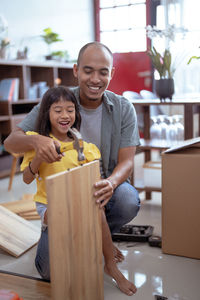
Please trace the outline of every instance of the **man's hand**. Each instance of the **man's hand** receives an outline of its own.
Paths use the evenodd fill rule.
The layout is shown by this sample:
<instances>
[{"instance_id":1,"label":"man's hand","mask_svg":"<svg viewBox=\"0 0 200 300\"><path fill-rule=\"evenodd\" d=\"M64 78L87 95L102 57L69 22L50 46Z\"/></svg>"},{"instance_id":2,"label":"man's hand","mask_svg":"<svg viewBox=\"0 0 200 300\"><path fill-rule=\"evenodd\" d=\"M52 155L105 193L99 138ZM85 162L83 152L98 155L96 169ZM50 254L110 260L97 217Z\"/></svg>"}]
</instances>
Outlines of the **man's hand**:
<instances>
[{"instance_id":1,"label":"man's hand","mask_svg":"<svg viewBox=\"0 0 200 300\"><path fill-rule=\"evenodd\" d=\"M52 138L40 135L27 135L19 128L15 128L11 133L4 142L4 146L7 151L13 153L11 152L18 153L23 153L34 149L36 151L36 155L43 161L50 163L57 161L59 161L62 157L62 155L57 153L56 148L56 147L60 147L60 146L59 142L52 139Z\"/></svg>"},{"instance_id":2,"label":"man's hand","mask_svg":"<svg viewBox=\"0 0 200 300\"><path fill-rule=\"evenodd\" d=\"M109 179L103 179L97 182L96 182L94 186L97 190L94 194L94 195L96 198L96 202L100 204L100 208L104 207L108 202L112 196L113 195L114 187L112 183Z\"/></svg>"},{"instance_id":3,"label":"man's hand","mask_svg":"<svg viewBox=\"0 0 200 300\"><path fill-rule=\"evenodd\" d=\"M41 160L46 162L49 163L60 161L63 155L62 154L58 154L56 150L56 147L60 147L60 143L57 141L45 136L39 135L34 135L32 136L33 140L33 146L36 152L37 157L40 157Z\"/></svg>"}]
</instances>

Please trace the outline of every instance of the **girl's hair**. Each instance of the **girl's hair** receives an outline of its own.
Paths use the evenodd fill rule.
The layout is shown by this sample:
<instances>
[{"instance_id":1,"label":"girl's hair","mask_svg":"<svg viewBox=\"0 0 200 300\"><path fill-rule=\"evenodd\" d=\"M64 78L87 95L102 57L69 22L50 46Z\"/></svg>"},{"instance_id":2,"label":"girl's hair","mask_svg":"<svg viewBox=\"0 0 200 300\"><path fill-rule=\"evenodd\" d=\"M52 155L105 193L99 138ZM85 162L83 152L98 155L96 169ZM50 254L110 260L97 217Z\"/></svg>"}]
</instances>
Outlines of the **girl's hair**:
<instances>
[{"instance_id":1,"label":"girl's hair","mask_svg":"<svg viewBox=\"0 0 200 300\"><path fill-rule=\"evenodd\" d=\"M51 88L47 90L43 96L36 124L36 131L40 134L48 137L51 131L51 125L49 115L50 108L52 104L57 102L61 100L66 101L71 101L75 106L75 121L72 127L77 128L75 129L80 130L81 118L79 110L79 105L74 95L67 87L63 86L59 86L57 87ZM71 135L68 131L67 135L71 138L73 137Z\"/></svg>"}]
</instances>

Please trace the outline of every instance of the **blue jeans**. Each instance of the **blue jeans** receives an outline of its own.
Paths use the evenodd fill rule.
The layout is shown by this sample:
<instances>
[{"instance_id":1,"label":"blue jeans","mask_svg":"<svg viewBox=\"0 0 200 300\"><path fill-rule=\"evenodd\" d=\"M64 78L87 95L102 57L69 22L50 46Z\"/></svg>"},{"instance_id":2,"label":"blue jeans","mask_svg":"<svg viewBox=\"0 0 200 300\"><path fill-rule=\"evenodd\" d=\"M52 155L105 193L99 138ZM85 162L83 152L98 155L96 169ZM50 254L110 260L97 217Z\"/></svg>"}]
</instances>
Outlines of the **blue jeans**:
<instances>
[{"instance_id":1,"label":"blue jeans","mask_svg":"<svg viewBox=\"0 0 200 300\"><path fill-rule=\"evenodd\" d=\"M111 233L118 232L122 226L131 221L137 214L139 210L140 206L140 201L138 193L134 187L128 183L124 182L116 188L112 197L106 206L105 210L107 221L110 227ZM48 235L48 227L42 231L40 240L39 241L35 261L36 268L43 279L50 280L50 269L49 258Z\"/></svg>"},{"instance_id":2,"label":"blue jeans","mask_svg":"<svg viewBox=\"0 0 200 300\"><path fill-rule=\"evenodd\" d=\"M50 280L50 269L49 256L49 252L48 233L48 228L44 229L46 230L42 230L40 239L38 244L36 256L35 261L35 265L38 271L42 278L46 280Z\"/></svg>"},{"instance_id":3,"label":"blue jeans","mask_svg":"<svg viewBox=\"0 0 200 300\"><path fill-rule=\"evenodd\" d=\"M105 211L108 224L110 228L111 233L119 232L120 228L124 225L131 221L134 217L135 218L139 210L140 206L140 202L139 195L137 191L133 186L126 182L124 182L116 188L113 195L107 204L106 207Z\"/></svg>"}]
</instances>

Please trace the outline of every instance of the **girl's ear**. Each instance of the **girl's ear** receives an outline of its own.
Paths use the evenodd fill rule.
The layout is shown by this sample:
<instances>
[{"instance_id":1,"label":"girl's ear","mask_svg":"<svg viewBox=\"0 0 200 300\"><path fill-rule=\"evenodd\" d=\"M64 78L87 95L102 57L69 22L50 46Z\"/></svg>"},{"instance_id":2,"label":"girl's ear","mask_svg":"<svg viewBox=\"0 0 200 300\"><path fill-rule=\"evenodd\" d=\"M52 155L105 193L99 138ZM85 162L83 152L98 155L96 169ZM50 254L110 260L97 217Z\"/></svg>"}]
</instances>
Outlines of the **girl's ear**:
<instances>
[{"instance_id":1,"label":"girl's ear","mask_svg":"<svg viewBox=\"0 0 200 300\"><path fill-rule=\"evenodd\" d=\"M78 73L77 75L78 71L78 67L77 64L74 64L73 69L73 73L76 79L78 77Z\"/></svg>"}]
</instances>

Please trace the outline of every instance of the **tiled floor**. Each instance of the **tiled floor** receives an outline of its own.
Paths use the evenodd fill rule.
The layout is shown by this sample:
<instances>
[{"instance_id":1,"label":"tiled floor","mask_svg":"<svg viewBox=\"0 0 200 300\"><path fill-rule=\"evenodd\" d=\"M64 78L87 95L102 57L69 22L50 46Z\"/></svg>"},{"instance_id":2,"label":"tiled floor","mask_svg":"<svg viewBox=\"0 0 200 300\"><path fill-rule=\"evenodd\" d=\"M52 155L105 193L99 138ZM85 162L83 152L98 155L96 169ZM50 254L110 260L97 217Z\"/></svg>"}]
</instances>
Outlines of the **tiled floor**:
<instances>
[{"instance_id":1,"label":"tiled floor","mask_svg":"<svg viewBox=\"0 0 200 300\"><path fill-rule=\"evenodd\" d=\"M131 297L122 294L111 279L105 277L104 282L104 300L122 300L126 299L145 300L156 299L154 294L162 295L172 300L200 300L200 260L191 259L187 258L163 254L160 248L151 247L146 243L135 243L131 242L127 243L123 242L117 244L125 256L124 262L119 264L120 269L127 278L135 283L138 289L137 293ZM133 223L139 225L150 225L154 226L154 234L161 235L161 197L160 193L153 193L153 200L147 201L144 200L144 194L140 194L142 202L140 211ZM2 250L0 250L0 269L13 272L32 276L39 277L34 265L34 260L36 248L35 247L17 259L11 256ZM0 179L0 202L10 201L19 199L25 193L34 193L35 185L33 184L28 186L22 183L22 175L16 175L14 179L12 191L7 192L8 179ZM36 226L40 226L40 221L33 221Z\"/></svg>"}]
</instances>

